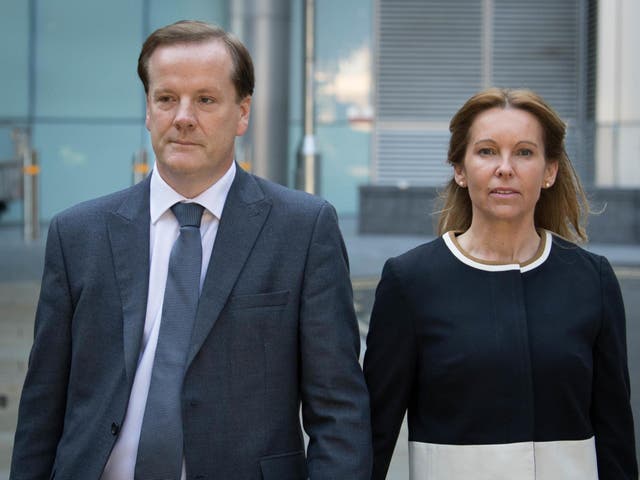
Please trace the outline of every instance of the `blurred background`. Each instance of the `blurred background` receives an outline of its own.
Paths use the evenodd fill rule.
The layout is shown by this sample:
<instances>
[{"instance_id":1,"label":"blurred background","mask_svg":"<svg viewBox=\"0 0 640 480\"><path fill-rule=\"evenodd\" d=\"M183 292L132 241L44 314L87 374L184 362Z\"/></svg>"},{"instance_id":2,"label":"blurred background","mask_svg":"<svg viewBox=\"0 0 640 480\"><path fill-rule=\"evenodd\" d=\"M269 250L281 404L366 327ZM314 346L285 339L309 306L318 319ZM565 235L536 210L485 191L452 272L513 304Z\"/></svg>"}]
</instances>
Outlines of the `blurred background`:
<instances>
[{"instance_id":1,"label":"blurred background","mask_svg":"<svg viewBox=\"0 0 640 480\"><path fill-rule=\"evenodd\" d=\"M143 177L153 165L153 153L144 123L145 95L135 72L142 41L157 28L184 18L214 22L237 34L251 51L257 71L250 132L237 142L237 160L248 170L289 186L314 190L336 206L351 258L356 302L364 338L376 282L384 260L432 237L436 195L451 173L445 161L449 119L469 96L487 86L532 88L548 100L568 124L567 149L598 214L590 217L588 249L608 255L620 277L628 313L628 340L637 427L640 414L640 348L640 123L640 29L640 1L631 0L273 0L0 0L0 407L0 479L7 476L19 395L31 341L33 316L39 288L46 225L55 213L76 203L126 187ZM406 478L406 442L401 440L390 478Z\"/></svg>"},{"instance_id":2,"label":"blurred background","mask_svg":"<svg viewBox=\"0 0 640 480\"><path fill-rule=\"evenodd\" d=\"M451 171L445 163L448 119L471 94L487 86L528 87L540 92L570 125L567 143L570 156L595 202L610 204L605 215L593 219L590 234L594 240L635 243L640 235L636 201L640 178L640 59L634 46L640 45L640 3L634 0L455 0L319 0L313 3L315 32L312 92L315 145L320 158L316 190L334 204L341 216L357 218L358 228L365 232L430 233L432 224L429 201ZM37 152L39 220L45 222L57 212L80 201L131 185L135 158L154 160L144 122L144 94L136 74L137 55L144 39L154 29L180 19L202 19L232 30L247 44L256 62L257 80L251 131L238 144L238 160L248 169L294 187L302 137L305 101L305 0L112 0L108 2L79 0L2 0L0 8L0 62L2 69L0 96L0 161L5 164L19 154L21 142ZM22 222L23 201L9 198L0 225ZM626 224L605 221L606 214L627 220Z\"/></svg>"}]
</instances>

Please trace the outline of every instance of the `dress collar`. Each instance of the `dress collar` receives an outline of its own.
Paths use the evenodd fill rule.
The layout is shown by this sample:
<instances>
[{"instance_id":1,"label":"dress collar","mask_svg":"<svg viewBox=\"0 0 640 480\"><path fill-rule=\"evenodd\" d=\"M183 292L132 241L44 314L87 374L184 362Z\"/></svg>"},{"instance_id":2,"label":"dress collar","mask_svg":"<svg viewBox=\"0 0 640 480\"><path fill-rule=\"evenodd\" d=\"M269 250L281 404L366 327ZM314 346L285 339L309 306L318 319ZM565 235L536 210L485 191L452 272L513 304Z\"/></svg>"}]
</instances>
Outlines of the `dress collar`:
<instances>
[{"instance_id":1,"label":"dress collar","mask_svg":"<svg viewBox=\"0 0 640 480\"><path fill-rule=\"evenodd\" d=\"M496 262L492 262L476 258L470 255L462 249L456 237L456 232L451 231L447 232L443 235L443 239L448 248L456 258L467 265L477 269L496 272L501 271L518 270L523 273L534 269L546 261L550 253L552 244L552 236L550 232L540 228L539 233L541 240L538 249L532 258L523 263L504 264Z\"/></svg>"}]
</instances>

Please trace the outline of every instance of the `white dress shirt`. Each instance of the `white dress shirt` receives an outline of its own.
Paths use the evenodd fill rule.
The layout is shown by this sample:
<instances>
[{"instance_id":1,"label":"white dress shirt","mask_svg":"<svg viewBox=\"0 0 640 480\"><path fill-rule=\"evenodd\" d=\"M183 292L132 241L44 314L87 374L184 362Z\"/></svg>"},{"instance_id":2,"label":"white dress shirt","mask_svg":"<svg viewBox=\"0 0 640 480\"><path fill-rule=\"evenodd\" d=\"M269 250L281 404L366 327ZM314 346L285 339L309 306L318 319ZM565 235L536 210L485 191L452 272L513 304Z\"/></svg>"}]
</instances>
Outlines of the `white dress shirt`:
<instances>
[{"instance_id":1,"label":"white dress shirt","mask_svg":"<svg viewBox=\"0 0 640 480\"><path fill-rule=\"evenodd\" d=\"M200 282L201 291L217 233L219 223L226 198L236 173L234 162L225 175L208 189L193 199L187 199L175 192L161 177L155 168L152 173L150 189L150 264L148 297L144 329L137 367L124 422L101 478L103 480L133 480L138 446L158 338L170 252L179 233L179 224L169 208L177 202L195 202L205 207L200 228L202 243L202 264ZM183 461L181 480L185 480L185 466Z\"/></svg>"}]
</instances>

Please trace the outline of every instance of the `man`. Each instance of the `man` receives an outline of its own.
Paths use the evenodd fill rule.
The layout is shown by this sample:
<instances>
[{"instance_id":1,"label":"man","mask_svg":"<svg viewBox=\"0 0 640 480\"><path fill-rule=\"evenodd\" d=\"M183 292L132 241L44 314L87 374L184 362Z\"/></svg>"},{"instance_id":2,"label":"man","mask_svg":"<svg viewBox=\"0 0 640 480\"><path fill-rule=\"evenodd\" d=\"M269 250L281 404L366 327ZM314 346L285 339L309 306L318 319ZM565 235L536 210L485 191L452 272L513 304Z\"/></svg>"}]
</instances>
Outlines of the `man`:
<instances>
[{"instance_id":1,"label":"man","mask_svg":"<svg viewBox=\"0 0 640 480\"><path fill-rule=\"evenodd\" d=\"M149 178L134 187L69 209L52 220L48 237L43 281L36 319L34 343L22 396L12 462L11 479L225 479L369 479L371 459L368 396L358 361L359 336L353 308L346 256L333 208L318 198L292 191L245 173L234 162L234 139L247 131L253 88L253 68L249 54L240 42L219 28L198 22L181 22L156 30L144 43L137 68L147 95L146 122L156 156L155 168ZM299 410L310 442L305 456Z\"/></svg>"}]
</instances>

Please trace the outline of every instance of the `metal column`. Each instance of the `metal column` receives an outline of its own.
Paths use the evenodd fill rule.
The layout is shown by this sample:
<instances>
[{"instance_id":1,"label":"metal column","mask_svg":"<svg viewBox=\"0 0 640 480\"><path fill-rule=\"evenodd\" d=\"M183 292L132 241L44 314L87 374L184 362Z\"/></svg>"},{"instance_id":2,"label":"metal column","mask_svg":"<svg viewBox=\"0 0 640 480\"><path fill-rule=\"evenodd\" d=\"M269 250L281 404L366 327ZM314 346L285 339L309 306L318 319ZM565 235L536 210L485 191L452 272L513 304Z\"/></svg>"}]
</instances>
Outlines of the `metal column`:
<instances>
[{"instance_id":1,"label":"metal column","mask_svg":"<svg viewBox=\"0 0 640 480\"><path fill-rule=\"evenodd\" d=\"M290 16L290 0L233 0L230 4L231 31L239 37L250 51L254 62L256 82L252 105L249 129L245 136L237 140L236 158L240 163L249 165L253 173L284 185L288 185L288 119Z\"/></svg>"},{"instance_id":2,"label":"metal column","mask_svg":"<svg viewBox=\"0 0 640 480\"><path fill-rule=\"evenodd\" d=\"M314 0L305 0L304 17L304 85L303 95L304 105L304 134L297 153L296 180L296 188L318 195L320 182L320 158L315 135L315 7Z\"/></svg>"}]
</instances>

